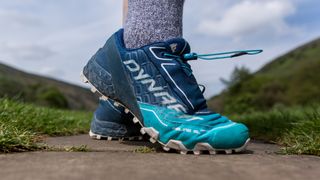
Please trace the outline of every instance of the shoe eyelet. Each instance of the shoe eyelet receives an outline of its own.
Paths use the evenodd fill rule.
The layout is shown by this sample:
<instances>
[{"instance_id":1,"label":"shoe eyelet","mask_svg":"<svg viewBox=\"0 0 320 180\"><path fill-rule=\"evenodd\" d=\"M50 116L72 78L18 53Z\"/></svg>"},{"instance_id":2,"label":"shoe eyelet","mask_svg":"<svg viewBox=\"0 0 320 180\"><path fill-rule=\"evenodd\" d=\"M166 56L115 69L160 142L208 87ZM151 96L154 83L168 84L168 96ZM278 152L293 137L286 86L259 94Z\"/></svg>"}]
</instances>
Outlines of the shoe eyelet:
<instances>
[{"instance_id":1,"label":"shoe eyelet","mask_svg":"<svg viewBox=\"0 0 320 180\"><path fill-rule=\"evenodd\" d=\"M165 52L160 52L160 56L163 57L165 57Z\"/></svg>"}]
</instances>

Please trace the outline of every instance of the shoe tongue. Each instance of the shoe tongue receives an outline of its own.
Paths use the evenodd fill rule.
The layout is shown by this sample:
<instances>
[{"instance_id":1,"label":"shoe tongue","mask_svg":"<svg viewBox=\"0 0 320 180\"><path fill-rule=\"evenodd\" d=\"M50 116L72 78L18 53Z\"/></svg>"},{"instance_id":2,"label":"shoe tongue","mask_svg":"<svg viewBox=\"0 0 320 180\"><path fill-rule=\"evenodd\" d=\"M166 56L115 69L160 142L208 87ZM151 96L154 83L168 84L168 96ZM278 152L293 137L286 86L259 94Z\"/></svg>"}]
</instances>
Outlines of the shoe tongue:
<instances>
[{"instance_id":1,"label":"shoe tongue","mask_svg":"<svg viewBox=\"0 0 320 180\"><path fill-rule=\"evenodd\" d=\"M172 77L177 83L178 81L179 91L177 89L177 93L184 92L180 95L182 99L186 98L187 100L187 104L192 104L193 108L189 112L193 113L201 111L208 111L207 108L206 101L203 95L193 74L188 70L184 70L184 66L188 66L191 71L191 67L186 61L180 69L174 69L174 66L172 67L167 66L167 70L170 71ZM191 49L189 43L185 40L182 38L175 38L167 41L165 43L166 48L168 52L174 55L180 55L190 53Z\"/></svg>"},{"instance_id":2,"label":"shoe tongue","mask_svg":"<svg viewBox=\"0 0 320 180\"><path fill-rule=\"evenodd\" d=\"M175 39L171 39L165 42L166 46L166 47L170 53L171 52L174 55L178 55L183 54L190 53L190 46L188 42L182 38L173 38Z\"/></svg>"}]
</instances>

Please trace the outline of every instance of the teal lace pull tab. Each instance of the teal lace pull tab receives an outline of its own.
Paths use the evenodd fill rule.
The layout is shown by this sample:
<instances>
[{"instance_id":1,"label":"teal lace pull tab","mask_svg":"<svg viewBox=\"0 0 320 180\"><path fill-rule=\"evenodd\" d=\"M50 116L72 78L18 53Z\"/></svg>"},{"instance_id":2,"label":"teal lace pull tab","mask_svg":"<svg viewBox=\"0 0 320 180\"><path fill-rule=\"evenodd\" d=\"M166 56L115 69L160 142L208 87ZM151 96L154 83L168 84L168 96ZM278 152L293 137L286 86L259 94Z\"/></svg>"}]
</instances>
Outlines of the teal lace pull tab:
<instances>
[{"instance_id":1,"label":"teal lace pull tab","mask_svg":"<svg viewBox=\"0 0 320 180\"><path fill-rule=\"evenodd\" d=\"M187 53L189 54L184 54L183 56L183 60L194 60L198 59L198 57L197 53Z\"/></svg>"},{"instance_id":2,"label":"teal lace pull tab","mask_svg":"<svg viewBox=\"0 0 320 180\"><path fill-rule=\"evenodd\" d=\"M228 58L232 58L241 56L246 55L255 55L260 53L264 51L262 50L242 50L240 51L223 52L221 53L203 54L199 54L193 53L184 54L183 56L183 60L187 60L185 61L192 60L200 59L205 60L215 60Z\"/></svg>"}]
</instances>

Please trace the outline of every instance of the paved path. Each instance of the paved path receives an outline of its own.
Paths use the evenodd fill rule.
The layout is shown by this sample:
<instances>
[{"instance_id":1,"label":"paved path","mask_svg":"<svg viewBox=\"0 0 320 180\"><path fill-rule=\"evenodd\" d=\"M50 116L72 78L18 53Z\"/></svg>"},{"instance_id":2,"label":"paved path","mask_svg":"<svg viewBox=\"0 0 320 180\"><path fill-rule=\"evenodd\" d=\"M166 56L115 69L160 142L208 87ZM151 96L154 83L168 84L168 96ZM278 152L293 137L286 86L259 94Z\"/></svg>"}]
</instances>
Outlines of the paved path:
<instances>
[{"instance_id":1,"label":"paved path","mask_svg":"<svg viewBox=\"0 0 320 180\"><path fill-rule=\"evenodd\" d=\"M243 154L229 155L202 155L198 156L192 155L183 155L172 153L157 152L151 153L134 153L133 151L143 145L152 146L149 143L108 141L103 141L91 140L85 135L79 136L51 138L47 139L48 145L57 146L73 145L77 146L86 144L91 149L96 152L34 152L11 154L0 154L0 180L49 180L53 179L66 180L102 180L122 179L126 180L137 179L155 180L160 179L209 180L213 179L240 180L249 180L253 179L262 180L274 180L278 179L287 180L319 180L320 174L320 158L312 156L290 156L274 154L278 150L278 146L254 142L250 144L247 151Z\"/></svg>"}]
</instances>

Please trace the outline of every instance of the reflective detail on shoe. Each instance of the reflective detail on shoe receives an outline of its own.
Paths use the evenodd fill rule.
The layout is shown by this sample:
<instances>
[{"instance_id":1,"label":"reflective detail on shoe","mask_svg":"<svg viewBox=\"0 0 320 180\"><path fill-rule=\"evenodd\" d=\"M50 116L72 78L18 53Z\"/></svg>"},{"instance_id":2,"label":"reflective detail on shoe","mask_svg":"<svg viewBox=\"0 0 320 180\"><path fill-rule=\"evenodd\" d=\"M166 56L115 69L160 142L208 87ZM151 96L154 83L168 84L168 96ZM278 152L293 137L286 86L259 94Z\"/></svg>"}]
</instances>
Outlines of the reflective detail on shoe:
<instances>
[{"instance_id":1,"label":"reflective detail on shoe","mask_svg":"<svg viewBox=\"0 0 320 180\"><path fill-rule=\"evenodd\" d=\"M162 125L167 127L168 125L163 122L158 116L155 111L145 108L139 108L142 110L152 112L156 118ZM133 121L136 122L134 121L138 122L137 118L136 120Z\"/></svg>"},{"instance_id":2,"label":"reflective detail on shoe","mask_svg":"<svg viewBox=\"0 0 320 180\"><path fill-rule=\"evenodd\" d=\"M159 49L164 50L167 48L163 47L151 47L153 46L149 47L149 51L151 52L153 56L159 60L166 61L172 61L172 58L161 58L156 55L154 51L154 49Z\"/></svg>"},{"instance_id":3,"label":"reflective detail on shoe","mask_svg":"<svg viewBox=\"0 0 320 180\"><path fill-rule=\"evenodd\" d=\"M162 63L161 66L166 73L167 75L176 87L183 95L188 102L192 108L193 110L194 108L193 104L192 104L187 96L184 91L183 92L179 86L178 86L169 73L166 69L165 66L174 66L177 64L167 63Z\"/></svg>"}]
</instances>

